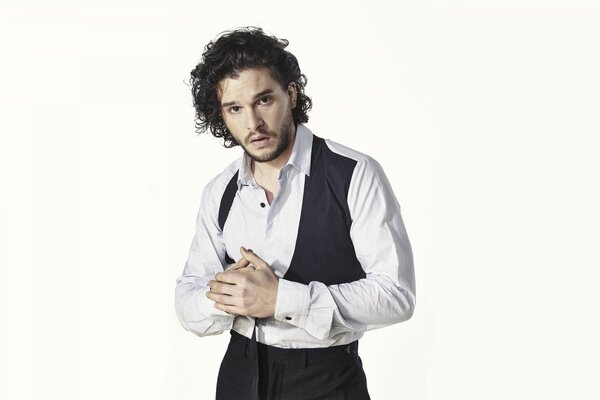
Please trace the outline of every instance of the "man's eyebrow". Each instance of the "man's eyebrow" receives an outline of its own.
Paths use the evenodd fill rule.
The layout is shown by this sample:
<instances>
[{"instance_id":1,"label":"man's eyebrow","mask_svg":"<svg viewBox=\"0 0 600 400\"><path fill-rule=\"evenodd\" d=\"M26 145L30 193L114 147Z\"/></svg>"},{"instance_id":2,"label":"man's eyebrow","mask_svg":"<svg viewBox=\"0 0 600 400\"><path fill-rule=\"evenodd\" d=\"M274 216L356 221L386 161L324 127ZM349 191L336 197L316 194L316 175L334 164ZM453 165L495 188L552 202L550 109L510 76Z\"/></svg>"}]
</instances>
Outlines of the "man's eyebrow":
<instances>
[{"instance_id":1,"label":"man's eyebrow","mask_svg":"<svg viewBox=\"0 0 600 400\"><path fill-rule=\"evenodd\" d=\"M267 94L270 94L274 92L274 90L272 89L267 89L258 93L253 96L253 100L255 100ZM236 104L238 103L235 101L230 101L232 102L223 103L221 106L221 108L225 108Z\"/></svg>"},{"instance_id":2,"label":"man's eyebrow","mask_svg":"<svg viewBox=\"0 0 600 400\"><path fill-rule=\"evenodd\" d=\"M272 89L267 89L260 92L255 95L254 95L253 99L256 100L256 99L261 97L267 94L270 94L274 92L274 90Z\"/></svg>"}]
</instances>

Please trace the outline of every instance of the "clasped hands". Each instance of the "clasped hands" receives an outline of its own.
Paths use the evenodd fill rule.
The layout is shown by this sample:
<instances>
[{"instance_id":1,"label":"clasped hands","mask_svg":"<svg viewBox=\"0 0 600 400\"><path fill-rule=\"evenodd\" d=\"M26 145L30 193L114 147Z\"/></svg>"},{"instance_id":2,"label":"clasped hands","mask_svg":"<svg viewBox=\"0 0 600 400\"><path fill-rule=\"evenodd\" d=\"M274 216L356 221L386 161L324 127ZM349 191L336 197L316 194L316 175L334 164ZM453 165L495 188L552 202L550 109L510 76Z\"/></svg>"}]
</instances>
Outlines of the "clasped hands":
<instances>
[{"instance_id":1,"label":"clasped hands","mask_svg":"<svg viewBox=\"0 0 600 400\"><path fill-rule=\"evenodd\" d=\"M240 315L261 318L270 317L275 314L275 309L279 279L271 269L267 263L250 250L240 247L242 257L236 263L231 265L223 272L217 273L214 280L208 281L210 290L206 292L206 297L215 302L214 307L233 315Z\"/></svg>"}]
</instances>

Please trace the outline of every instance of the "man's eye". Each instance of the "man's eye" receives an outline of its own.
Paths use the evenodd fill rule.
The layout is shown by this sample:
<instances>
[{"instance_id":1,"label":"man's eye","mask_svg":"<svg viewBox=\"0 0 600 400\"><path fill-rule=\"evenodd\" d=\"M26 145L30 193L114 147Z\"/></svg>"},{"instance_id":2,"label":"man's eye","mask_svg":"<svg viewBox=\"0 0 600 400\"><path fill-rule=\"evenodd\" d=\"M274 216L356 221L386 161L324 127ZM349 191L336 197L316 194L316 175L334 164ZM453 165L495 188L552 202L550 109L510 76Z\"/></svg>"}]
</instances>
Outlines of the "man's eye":
<instances>
[{"instance_id":1,"label":"man's eye","mask_svg":"<svg viewBox=\"0 0 600 400\"><path fill-rule=\"evenodd\" d=\"M228 111L231 113L237 113L239 111L240 107L238 106L233 106L228 109Z\"/></svg>"},{"instance_id":2,"label":"man's eye","mask_svg":"<svg viewBox=\"0 0 600 400\"><path fill-rule=\"evenodd\" d=\"M272 101L272 97L270 96L265 96L261 98L259 102L262 104L267 104L271 102Z\"/></svg>"}]
</instances>

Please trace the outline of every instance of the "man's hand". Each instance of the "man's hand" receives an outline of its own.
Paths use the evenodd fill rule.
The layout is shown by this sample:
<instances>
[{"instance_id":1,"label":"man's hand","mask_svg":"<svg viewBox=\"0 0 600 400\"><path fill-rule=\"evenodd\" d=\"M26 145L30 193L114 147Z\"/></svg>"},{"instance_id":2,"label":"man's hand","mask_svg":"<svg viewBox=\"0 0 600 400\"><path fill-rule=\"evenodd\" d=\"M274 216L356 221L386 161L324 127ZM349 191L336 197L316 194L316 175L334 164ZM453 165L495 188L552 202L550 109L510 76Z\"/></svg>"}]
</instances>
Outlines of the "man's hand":
<instances>
[{"instance_id":1,"label":"man's hand","mask_svg":"<svg viewBox=\"0 0 600 400\"><path fill-rule=\"evenodd\" d=\"M216 308L234 315L243 315L261 318L274 316L279 278L273 273L268 264L251 251L241 247L242 258L224 272L216 274L215 279L209 282L210 291L206 294L208 298L214 301Z\"/></svg>"}]
</instances>

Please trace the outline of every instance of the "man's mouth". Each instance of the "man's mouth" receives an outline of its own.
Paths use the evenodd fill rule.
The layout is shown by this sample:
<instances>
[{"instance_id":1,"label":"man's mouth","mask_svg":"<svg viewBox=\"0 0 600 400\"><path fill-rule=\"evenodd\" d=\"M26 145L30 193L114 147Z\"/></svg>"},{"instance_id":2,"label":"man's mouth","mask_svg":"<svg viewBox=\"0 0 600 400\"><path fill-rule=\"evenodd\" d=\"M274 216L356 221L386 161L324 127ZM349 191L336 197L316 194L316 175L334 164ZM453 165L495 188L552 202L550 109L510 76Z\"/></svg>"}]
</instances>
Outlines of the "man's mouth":
<instances>
[{"instance_id":1,"label":"man's mouth","mask_svg":"<svg viewBox=\"0 0 600 400\"><path fill-rule=\"evenodd\" d=\"M250 143L258 144L266 142L269 138L269 136L260 134L262 135L254 135L254 136L250 138Z\"/></svg>"}]
</instances>

